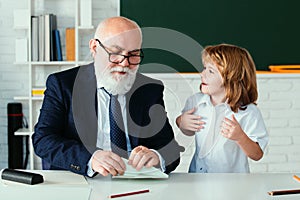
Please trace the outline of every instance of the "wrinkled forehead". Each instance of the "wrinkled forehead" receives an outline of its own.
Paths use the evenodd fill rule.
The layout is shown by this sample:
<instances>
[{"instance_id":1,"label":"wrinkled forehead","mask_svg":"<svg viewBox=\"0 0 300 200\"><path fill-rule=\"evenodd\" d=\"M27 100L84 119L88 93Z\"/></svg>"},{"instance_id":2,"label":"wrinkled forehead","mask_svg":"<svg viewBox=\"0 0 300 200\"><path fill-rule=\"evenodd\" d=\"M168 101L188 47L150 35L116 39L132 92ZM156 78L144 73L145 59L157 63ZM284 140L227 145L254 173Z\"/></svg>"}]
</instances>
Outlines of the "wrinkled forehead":
<instances>
[{"instance_id":1,"label":"wrinkled forehead","mask_svg":"<svg viewBox=\"0 0 300 200\"><path fill-rule=\"evenodd\" d=\"M142 37L140 29L133 29L129 30L116 32L114 31L109 31L104 34L100 35L99 36L100 41L106 46L109 47L118 46L124 49L125 50L129 51L137 49L140 49L142 44Z\"/></svg>"}]
</instances>

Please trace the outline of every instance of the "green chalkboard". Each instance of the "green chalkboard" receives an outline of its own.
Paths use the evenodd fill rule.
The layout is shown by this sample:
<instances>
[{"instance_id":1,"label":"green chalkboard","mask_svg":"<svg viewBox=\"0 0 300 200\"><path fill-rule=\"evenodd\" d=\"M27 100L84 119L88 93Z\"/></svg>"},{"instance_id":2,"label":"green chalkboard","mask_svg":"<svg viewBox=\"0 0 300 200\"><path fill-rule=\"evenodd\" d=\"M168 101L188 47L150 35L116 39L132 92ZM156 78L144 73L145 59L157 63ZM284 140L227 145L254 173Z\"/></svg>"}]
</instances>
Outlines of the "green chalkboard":
<instances>
[{"instance_id":1,"label":"green chalkboard","mask_svg":"<svg viewBox=\"0 0 300 200\"><path fill-rule=\"evenodd\" d=\"M194 42L203 47L207 45L223 43L228 43L238 45L248 49L256 64L257 70L268 70L268 65L289 64L300 64L300 0L191 0L120 0L120 15L133 19L143 28L144 36L144 42L146 39L145 54L145 59L141 67L143 72L170 72L174 71L183 72L196 72L202 69L201 64L200 50ZM182 46L182 52L175 52L173 48L180 48ZM164 36L165 33L170 33L170 38ZM189 50L184 43L188 43L191 47ZM157 27L152 30L145 27ZM173 41L174 47L169 47ZM151 42L157 44L151 46ZM150 37L150 41L146 40Z\"/></svg>"}]
</instances>

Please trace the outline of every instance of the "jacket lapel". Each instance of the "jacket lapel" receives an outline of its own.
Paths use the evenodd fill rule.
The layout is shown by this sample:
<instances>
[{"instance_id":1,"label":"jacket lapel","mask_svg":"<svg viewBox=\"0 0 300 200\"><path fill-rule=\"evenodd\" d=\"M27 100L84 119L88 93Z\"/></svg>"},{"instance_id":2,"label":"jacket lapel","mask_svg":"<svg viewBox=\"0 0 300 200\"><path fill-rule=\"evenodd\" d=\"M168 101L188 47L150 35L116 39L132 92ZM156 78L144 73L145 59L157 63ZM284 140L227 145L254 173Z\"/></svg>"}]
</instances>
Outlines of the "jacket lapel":
<instances>
[{"instance_id":1,"label":"jacket lapel","mask_svg":"<svg viewBox=\"0 0 300 200\"><path fill-rule=\"evenodd\" d=\"M92 62L91 64L80 67L75 80L73 89L72 98L73 115L74 119L75 126L82 142L89 151L92 152L95 150L96 146L98 125L97 120L97 109L95 109L95 105L97 108L97 96L95 99L96 85L96 80L94 70L94 66Z\"/></svg>"}]
</instances>

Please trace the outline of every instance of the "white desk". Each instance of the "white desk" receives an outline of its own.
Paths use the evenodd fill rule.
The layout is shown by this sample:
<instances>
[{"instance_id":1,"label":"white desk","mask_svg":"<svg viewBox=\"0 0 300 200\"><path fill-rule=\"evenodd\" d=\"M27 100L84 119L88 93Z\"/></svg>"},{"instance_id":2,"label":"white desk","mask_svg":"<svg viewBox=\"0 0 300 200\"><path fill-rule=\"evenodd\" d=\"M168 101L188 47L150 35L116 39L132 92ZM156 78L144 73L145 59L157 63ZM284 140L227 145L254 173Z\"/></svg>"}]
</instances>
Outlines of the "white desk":
<instances>
[{"instance_id":1,"label":"white desk","mask_svg":"<svg viewBox=\"0 0 300 200\"><path fill-rule=\"evenodd\" d=\"M45 171L37 171L45 176L45 182L41 184L32 186L21 184L13 184L6 182L0 185L0 195L1 199L31 199L54 199L73 200L78 199L83 200L87 199L94 200L107 200L109 195L145 189L149 189L150 193L139 194L131 196L116 198L122 200L135 200L139 199L146 200L183 200L193 200L197 199L202 200L266 200L270 199L277 200L300 200L300 194L275 196L269 196L267 193L268 191L300 188L300 182L295 181L292 177L294 175L287 173L275 174L186 174L178 173L170 174L169 179L161 180L138 180L116 179L111 179L111 177L106 177L98 176L94 178L87 178L87 182L83 181L82 177L69 172Z\"/></svg>"},{"instance_id":2,"label":"white desk","mask_svg":"<svg viewBox=\"0 0 300 200\"><path fill-rule=\"evenodd\" d=\"M202 200L246 200L287 199L300 200L300 194L275 196L271 196L266 193L269 191L276 190L300 188L300 182L296 181L292 178L293 174L212 174L183 174L175 173L170 175L169 179L165 180L119 180L98 176L93 179L87 179L93 189L89 199L94 200L98 200L107 199L108 195L144 189L149 189L150 193L141 194L119 198L115 198L122 200L128 199L159 200L193 200L197 199Z\"/></svg>"}]
</instances>

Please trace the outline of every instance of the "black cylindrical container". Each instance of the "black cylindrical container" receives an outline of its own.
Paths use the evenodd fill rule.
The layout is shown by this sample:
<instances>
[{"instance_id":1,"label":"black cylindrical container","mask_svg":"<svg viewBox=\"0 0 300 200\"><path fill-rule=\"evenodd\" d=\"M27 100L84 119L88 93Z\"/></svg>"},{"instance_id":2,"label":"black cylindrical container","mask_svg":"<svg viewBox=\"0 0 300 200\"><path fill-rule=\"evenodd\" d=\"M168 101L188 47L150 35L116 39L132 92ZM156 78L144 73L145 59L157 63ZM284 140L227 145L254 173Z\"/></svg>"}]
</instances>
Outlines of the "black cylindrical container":
<instances>
[{"instance_id":1,"label":"black cylindrical container","mask_svg":"<svg viewBox=\"0 0 300 200\"><path fill-rule=\"evenodd\" d=\"M22 169L23 167L23 137L21 136L15 136L15 131L16 131L20 128L22 128L23 115L22 110L22 104L20 103L8 103L7 107L8 125L8 168L13 169Z\"/></svg>"}]
</instances>

